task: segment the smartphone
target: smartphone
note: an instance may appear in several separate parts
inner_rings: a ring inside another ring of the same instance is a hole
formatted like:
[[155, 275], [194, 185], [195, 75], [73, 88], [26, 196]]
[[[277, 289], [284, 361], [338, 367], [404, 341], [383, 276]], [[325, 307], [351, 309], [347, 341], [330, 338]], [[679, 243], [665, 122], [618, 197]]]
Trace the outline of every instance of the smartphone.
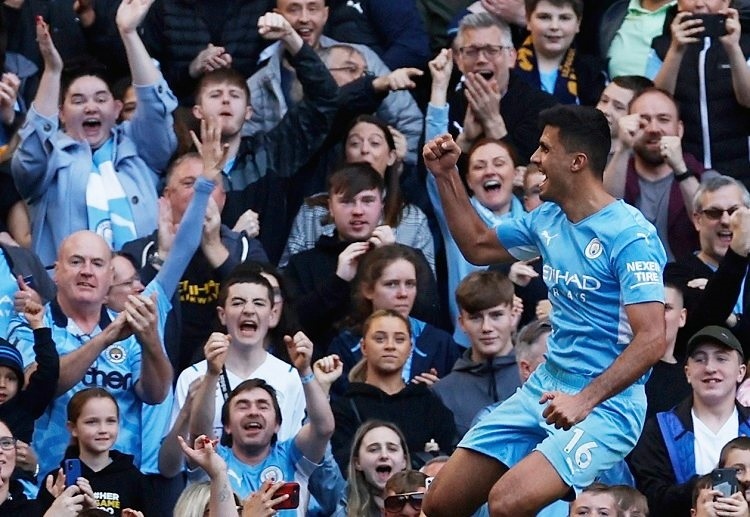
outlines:
[[285, 494], [289, 495], [289, 498], [273, 507], [274, 510], [295, 509], [299, 506], [300, 486], [298, 482], [287, 482], [277, 489], [274, 495], [274, 499]]
[[81, 468], [81, 464], [80, 459], [74, 458], [72, 459], [65, 459], [63, 466], [65, 477], [65, 487], [68, 487], [72, 485], [76, 484], [77, 479], [82, 476]]
[[687, 19], [701, 19], [705, 31], [697, 36], [716, 38], [727, 35], [726, 24], [726, 15], [715, 13], [702, 13], [698, 14], [694, 14]]
[[723, 497], [730, 497], [739, 490], [739, 487], [736, 475], [736, 470], [731, 468], [718, 468], [720, 469], [715, 469], [711, 472], [712, 488], [721, 492]]

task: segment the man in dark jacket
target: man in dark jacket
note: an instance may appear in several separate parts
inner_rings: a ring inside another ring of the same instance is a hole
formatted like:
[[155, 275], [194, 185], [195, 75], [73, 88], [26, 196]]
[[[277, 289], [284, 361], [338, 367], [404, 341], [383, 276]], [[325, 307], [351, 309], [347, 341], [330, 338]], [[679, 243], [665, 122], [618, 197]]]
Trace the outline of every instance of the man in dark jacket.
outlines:
[[707, 474], [718, 465], [720, 452], [723, 445], [737, 436], [750, 434], [750, 410], [736, 402], [737, 387], [745, 375], [744, 357], [740, 343], [732, 333], [722, 327], [708, 326], [696, 333], [688, 342], [688, 357], [685, 369], [686, 377], [692, 388], [692, 396], [670, 411], [660, 413], [646, 422], [642, 435], [628, 460], [638, 488], [648, 499], [650, 512], [661, 517], [681, 517], [690, 514], [692, 491], [700, 475]]
[[511, 337], [514, 325], [513, 299], [514, 289], [512, 282], [499, 272], [485, 270], [472, 273], [461, 282], [456, 291], [456, 297], [459, 308], [459, 324], [470, 339], [471, 345], [457, 361], [451, 373], [433, 386], [433, 390], [443, 402], [453, 413], [459, 435], [463, 436], [470, 427], [478, 412], [485, 407], [503, 401], [515, 391], [521, 384]]
[[222, 214], [222, 221], [232, 227], [241, 215], [250, 208], [260, 215], [260, 239], [272, 262], [277, 263], [285, 245], [291, 219], [296, 213], [298, 206], [287, 206], [287, 192], [291, 183], [291, 177], [308, 161], [325, 139], [337, 109], [337, 86], [322, 62], [282, 16], [276, 13], [267, 13], [258, 20], [259, 31], [264, 38], [281, 40], [303, 88], [305, 98], [285, 115], [273, 129], [243, 138], [240, 133], [243, 123], [250, 118], [253, 111], [249, 92], [243, 75], [231, 69], [222, 68], [204, 75], [198, 87], [193, 113], [200, 121], [215, 116], [221, 123], [222, 140], [228, 145], [228, 159], [223, 175], [227, 199]]
[[[323, 235], [318, 240], [315, 247], [292, 256], [284, 272], [289, 284], [289, 291], [303, 329], [316, 346], [316, 357], [321, 357], [336, 334], [333, 325], [347, 315], [351, 298], [351, 283], [356, 274], [359, 259], [371, 248], [395, 243], [395, 238], [392, 228], [386, 225], [379, 225], [383, 211], [383, 178], [367, 163], [356, 163], [343, 166], [329, 177], [329, 210], [336, 228], [332, 236]], [[417, 295], [411, 315], [425, 322], [434, 324], [438, 313], [436, 284], [426, 260], [417, 249], [418, 256], [423, 259], [426, 273], [417, 278]]]
[[456, 62], [463, 75], [461, 83], [449, 98], [449, 130], [454, 136], [459, 135], [457, 140], [463, 152], [467, 152], [473, 143], [482, 136], [507, 141], [518, 151], [520, 163], [526, 164], [537, 145], [541, 132], [536, 121], [539, 112], [558, 103], [553, 97], [527, 84], [512, 72], [516, 57], [508, 25], [487, 13], [475, 13], [464, 17], [460, 23], [456, 43], [457, 47]]
[[[684, 0], [680, 0], [668, 11], [663, 33], [653, 40], [645, 75], [653, 79], [655, 84], [673, 94], [680, 105], [685, 126], [684, 148], [700, 160], [706, 168], [711, 168], [740, 180], [750, 186], [748, 163], [750, 159], [750, 70], [746, 62], [750, 56], [750, 34], [743, 34], [738, 11], [730, 7], [731, 0], [698, 3]], [[692, 17], [700, 15], [721, 15], [719, 28], [724, 34], [712, 34], [702, 22]]]
[[745, 308], [750, 304], [750, 280], [747, 275], [750, 251], [750, 237], [747, 230], [750, 226], [750, 194], [741, 182], [727, 176], [717, 176], [703, 182], [695, 195], [692, 213], [693, 223], [698, 230], [700, 246], [696, 253], [686, 255], [675, 264], [668, 267], [673, 278], [686, 285], [684, 303], [687, 313], [687, 323], [678, 335], [675, 357], [684, 358], [687, 339], [698, 330], [707, 325], [726, 325], [746, 348], [745, 355], [750, 350], [750, 321], [744, 317]]

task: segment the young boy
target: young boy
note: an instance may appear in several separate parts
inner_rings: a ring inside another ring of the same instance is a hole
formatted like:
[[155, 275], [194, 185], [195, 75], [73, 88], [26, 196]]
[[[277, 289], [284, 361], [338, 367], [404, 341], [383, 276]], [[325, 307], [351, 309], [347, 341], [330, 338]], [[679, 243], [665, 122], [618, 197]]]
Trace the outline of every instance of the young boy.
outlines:
[[190, 385], [196, 379], [205, 375], [203, 384], [195, 396], [196, 400], [191, 421], [191, 430], [213, 428], [214, 439], [222, 436], [221, 408], [232, 389], [245, 380], [253, 378], [265, 379], [277, 392], [281, 409], [281, 425], [278, 438], [282, 441], [294, 437], [301, 427], [305, 409], [305, 400], [299, 376], [290, 365], [267, 353], [265, 345], [272, 322], [273, 289], [264, 277], [251, 273], [244, 273], [240, 276], [231, 277], [223, 283], [219, 296], [217, 311], [221, 322], [227, 329], [227, 334], [216, 332], [212, 333], [204, 348], [206, 360], [199, 362], [184, 370], [178, 378], [176, 389], [176, 409], [181, 408], [185, 403]]
[[20, 351], [12, 344], [0, 337], [0, 421], [4, 421], [17, 441], [16, 465], [24, 472], [24, 478], [32, 479], [38, 472], [39, 467], [33, 454], [29, 454], [28, 446], [32, 438], [35, 420], [41, 416], [54, 398], [59, 374], [59, 356], [49, 328], [43, 326], [44, 311], [42, 305], [29, 299], [24, 307], [24, 315], [33, 331], [35, 360], [37, 366], [26, 383], [23, 360]]
[[92, 73], [81, 75], [71, 80], [60, 94], [63, 63], [51, 39], [48, 27], [40, 17], [37, 22], [37, 38], [45, 66], [38, 90], [25, 124], [19, 132], [21, 142], [13, 158], [12, 171], [17, 188], [31, 207], [33, 248], [45, 265], [52, 264], [62, 240], [75, 231], [89, 229], [101, 235], [113, 249], [119, 249], [126, 242], [151, 233], [157, 225], [157, 182], [176, 147], [172, 114], [178, 103], [147, 52], [136, 30], [153, 2], [123, 1], [118, 9], [116, 22], [127, 53], [138, 102], [133, 121], [116, 124], [123, 104], [114, 99], [107, 83]]
[[554, 96], [558, 102], [565, 104], [595, 105], [604, 86], [605, 77], [597, 59], [582, 54], [574, 48], [574, 39], [580, 28], [580, 24], [583, 13], [583, 0], [526, 0], [526, 24], [530, 34], [517, 51], [517, 61], [514, 70], [524, 81]]
[[511, 280], [497, 271], [474, 271], [463, 279], [456, 291], [455, 295], [459, 311], [459, 324], [470, 340], [470, 346], [457, 361], [451, 373], [434, 385], [433, 389], [445, 405], [453, 412], [458, 432], [462, 437], [469, 428], [476, 414], [485, 407], [504, 400], [521, 385], [513, 347], [512, 332], [514, 327], [513, 308], [514, 287]]
[[275, 264], [281, 255], [290, 226], [288, 222], [293, 211], [287, 211], [286, 202], [290, 183], [289, 178], [307, 162], [322, 143], [329, 130], [337, 108], [337, 86], [324, 64], [281, 15], [276, 13], [267, 13], [258, 20], [258, 29], [263, 38], [280, 41], [291, 57], [290, 61], [302, 85], [305, 99], [289, 112], [273, 130], [243, 138], [241, 132], [244, 122], [250, 119], [252, 112], [250, 95], [244, 76], [231, 69], [221, 69], [206, 73], [199, 83], [195, 97], [194, 116], [199, 119], [214, 116], [220, 119], [222, 139], [229, 146], [228, 161], [224, 171], [224, 189], [226, 193], [226, 203], [222, 212], [222, 222], [231, 227], [246, 210], [251, 209], [260, 215], [260, 231], [259, 238], [271, 261]]

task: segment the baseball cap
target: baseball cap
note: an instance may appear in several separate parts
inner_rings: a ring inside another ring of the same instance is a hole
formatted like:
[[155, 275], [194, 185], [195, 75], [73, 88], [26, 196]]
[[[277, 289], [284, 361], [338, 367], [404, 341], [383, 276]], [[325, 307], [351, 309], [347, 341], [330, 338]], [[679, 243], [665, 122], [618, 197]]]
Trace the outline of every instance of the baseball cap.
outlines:
[[715, 325], [711, 325], [703, 328], [690, 338], [687, 345], [687, 353], [690, 357], [699, 345], [706, 343], [718, 344], [737, 351], [744, 360], [744, 354], [742, 346], [736, 337], [727, 329], [723, 327]]

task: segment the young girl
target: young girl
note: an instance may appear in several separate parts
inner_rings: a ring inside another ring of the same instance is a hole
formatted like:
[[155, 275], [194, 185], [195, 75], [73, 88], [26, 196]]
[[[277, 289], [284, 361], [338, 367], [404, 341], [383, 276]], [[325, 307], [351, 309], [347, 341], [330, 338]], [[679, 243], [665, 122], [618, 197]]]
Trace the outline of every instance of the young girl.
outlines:
[[362, 258], [355, 279], [353, 314], [345, 321], [346, 328], [330, 344], [329, 353], [338, 355], [344, 364], [344, 372], [333, 388], [334, 395], [343, 395], [348, 385], [347, 374], [362, 357], [360, 343], [362, 336], [362, 324], [373, 312], [382, 309], [395, 310], [410, 321], [412, 340], [412, 352], [403, 370], [404, 382], [414, 379], [431, 383], [436, 377], [441, 377], [449, 373], [459, 355], [459, 348], [448, 333], [409, 315], [414, 305], [420, 283], [417, 279], [429, 274], [413, 249], [407, 246], [395, 244], [373, 249]]
[[[119, 408], [113, 396], [107, 391], [101, 388], [87, 388], [75, 394], [70, 400], [67, 407], [67, 426], [71, 434], [71, 444], [66, 451], [63, 463], [68, 459], [79, 459], [81, 464], [81, 477], [88, 481], [93, 491], [97, 507], [115, 516], [123, 516], [123, 510], [128, 508], [145, 512], [145, 505], [142, 499], [144, 492], [142, 475], [133, 463], [133, 456], [121, 453], [113, 449], [119, 430]], [[52, 504], [54, 497], [45, 487], [39, 490], [38, 500], [44, 510]], [[53, 471], [49, 474], [56, 477], [62, 473]]]
[[348, 469], [348, 480], [349, 480], [346, 515], [350, 517], [381, 517], [383, 510], [383, 496], [386, 483], [391, 476], [407, 468], [411, 464], [404, 434], [395, 424], [378, 420], [370, 420], [360, 426], [354, 438]]

